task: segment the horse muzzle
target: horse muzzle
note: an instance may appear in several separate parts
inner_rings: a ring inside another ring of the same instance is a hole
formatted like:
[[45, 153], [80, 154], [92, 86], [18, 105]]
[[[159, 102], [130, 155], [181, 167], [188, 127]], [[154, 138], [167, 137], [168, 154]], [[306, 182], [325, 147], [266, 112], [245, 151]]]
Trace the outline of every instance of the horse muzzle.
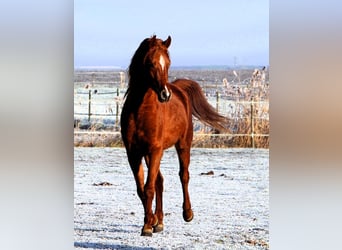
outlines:
[[164, 102], [168, 102], [171, 98], [172, 94], [171, 90], [168, 89], [167, 86], [163, 86], [165, 87], [160, 91], [159, 90], [158, 96], [158, 100], [163, 103]]

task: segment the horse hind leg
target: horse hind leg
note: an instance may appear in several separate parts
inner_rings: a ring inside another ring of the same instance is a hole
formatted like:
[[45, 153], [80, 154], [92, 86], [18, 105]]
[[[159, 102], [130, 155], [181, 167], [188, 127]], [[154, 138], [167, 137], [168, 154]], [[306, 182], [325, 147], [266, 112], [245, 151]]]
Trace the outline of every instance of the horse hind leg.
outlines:
[[190, 147], [182, 148], [178, 146], [176, 146], [177, 153], [179, 158], [180, 168], [179, 174], [182, 185], [183, 195], [183, 218], [186, 222], [190, 222], [192, 220], [194, 216], [193, 212], [191, 208], [190, 195], [189, 197], [188, 185], [190, 177], [189, 174], [190, 154]]

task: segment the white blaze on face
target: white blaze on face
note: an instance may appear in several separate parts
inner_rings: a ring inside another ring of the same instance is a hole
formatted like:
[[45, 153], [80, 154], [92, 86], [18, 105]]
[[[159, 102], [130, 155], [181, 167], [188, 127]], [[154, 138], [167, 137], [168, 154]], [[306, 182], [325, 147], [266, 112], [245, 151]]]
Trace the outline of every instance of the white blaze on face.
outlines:
[[[159, 63], [161, 67], [162, 71], [166, 70], [165, 69], [165, 60], [163, 56], [164, 55], [160, 55]], [[170, 98], [171, 94], [166, 85], [164, 87], [165, 94], [168, 99]]]
[[164, 70], [165, 66], [165, 60], [163, 56], [161, 55], [160, 54], [160, 58], [159, 62], [161, 66], [162, 70]]
[[169, 97], [170, 95], [170, 93], [166, 85], [165, 86], [164, 88], [166, 92], [166, 96]]

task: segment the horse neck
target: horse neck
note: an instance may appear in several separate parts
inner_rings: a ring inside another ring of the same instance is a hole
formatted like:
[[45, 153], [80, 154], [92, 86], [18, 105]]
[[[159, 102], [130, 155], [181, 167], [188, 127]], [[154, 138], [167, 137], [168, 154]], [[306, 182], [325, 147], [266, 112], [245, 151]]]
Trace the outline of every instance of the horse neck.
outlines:
[[130, 103], [130, 105], [139, 106], [142, 102], [145, 95], [149, 88], [144, 81], [145, 80], [136, 81], [132, 81], [135, 80], [131, 78], [129, 82], [129, 85], [127, 90], [125, 96]]

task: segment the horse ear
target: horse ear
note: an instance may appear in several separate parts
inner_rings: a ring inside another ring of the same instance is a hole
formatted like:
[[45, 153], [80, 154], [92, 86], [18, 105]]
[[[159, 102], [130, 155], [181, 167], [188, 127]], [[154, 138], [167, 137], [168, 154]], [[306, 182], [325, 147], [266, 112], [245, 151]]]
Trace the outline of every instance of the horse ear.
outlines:
[[156, 35], [153, 35], [150, 40], [151, 40], [151, 41], [153, 44], [156, 40]]
[[164, 45], [168, 48], [170, 46], [171, 42], [171, 38], [169, 35], [168, 38], [164, 41], [163, 42]]

